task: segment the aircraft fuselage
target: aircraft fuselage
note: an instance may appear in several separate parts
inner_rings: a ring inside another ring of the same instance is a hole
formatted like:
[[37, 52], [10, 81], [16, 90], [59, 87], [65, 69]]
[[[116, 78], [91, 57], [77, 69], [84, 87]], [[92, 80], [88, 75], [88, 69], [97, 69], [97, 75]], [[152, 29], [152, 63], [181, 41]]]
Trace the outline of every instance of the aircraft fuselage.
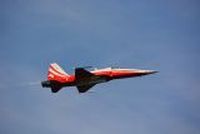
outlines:
[[58, 65], [54, 63], [55, 64], [51, 64], [49, 69], [48, 76], [48, 80], [42, 82], [42, 87], [48, 87], [52, 89], [52, 92], [56, 92], [60, 90], [62, 87], [75, 86], [77, 87], [80, 93], [84, 93], [85, 92], [95, 85], [101, 83], [107, 82], [111, 80], [118, 79], [128, 78], [142, 76], [150, 74], [156, 73], [157, 71], [148, 70], [134, 69], [110, 68], [112, 67], [101, 69], [96, 69], [92, 71], [85, 70], [84, 68], [76, 68], [75, 71], [75, 75], [69, 75], [64, 72]]

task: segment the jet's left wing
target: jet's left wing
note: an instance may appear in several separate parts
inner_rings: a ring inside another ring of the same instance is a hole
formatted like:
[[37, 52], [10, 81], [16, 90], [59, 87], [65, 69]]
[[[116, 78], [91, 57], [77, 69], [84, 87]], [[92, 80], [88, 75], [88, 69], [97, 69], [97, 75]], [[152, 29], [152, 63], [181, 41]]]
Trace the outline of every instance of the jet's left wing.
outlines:
[[75, 71], [75, 76], [78, 81], [82, 79], [88, 78], [94, 76], [96, 76], [83, 68], [76, 68]]

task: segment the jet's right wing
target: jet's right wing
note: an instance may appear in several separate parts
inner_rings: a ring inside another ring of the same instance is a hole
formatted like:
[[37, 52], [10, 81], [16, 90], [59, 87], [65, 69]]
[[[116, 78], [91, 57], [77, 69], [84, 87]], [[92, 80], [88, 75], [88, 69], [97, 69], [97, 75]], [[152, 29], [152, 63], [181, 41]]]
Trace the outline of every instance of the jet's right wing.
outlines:
[[89, 84], [91, 85], [87, 85], [77, 86], [77, 88], [79, 92], [80, 93], [84, 93], [88, 91], [88, 90], [94, 86], [96, 85], [94, 84]]

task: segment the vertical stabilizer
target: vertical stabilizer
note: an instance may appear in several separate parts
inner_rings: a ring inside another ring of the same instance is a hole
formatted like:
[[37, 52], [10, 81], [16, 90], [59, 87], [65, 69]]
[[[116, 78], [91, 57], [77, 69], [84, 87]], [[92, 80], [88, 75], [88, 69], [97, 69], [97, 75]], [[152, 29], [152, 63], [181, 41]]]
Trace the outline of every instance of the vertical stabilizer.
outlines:
[[63, 83], [64, 82], [68, 79], [70, 75], [65, 72], [58, 64], [54, 63], [53, 63], [51, 64], [50, 65], [48, 71], [48, 80], [52, 81], [50, 80], [57, 81]]

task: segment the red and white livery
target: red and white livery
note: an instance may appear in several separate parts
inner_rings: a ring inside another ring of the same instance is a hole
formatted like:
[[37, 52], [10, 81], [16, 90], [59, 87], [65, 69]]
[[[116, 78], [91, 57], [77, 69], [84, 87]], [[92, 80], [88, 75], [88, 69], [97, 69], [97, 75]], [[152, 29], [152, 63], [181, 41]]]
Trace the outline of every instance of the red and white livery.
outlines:
[[157, 71], [150, 70], [132, 69], [113, 68], [111, 67], [100, 69], [95, 69], [91, 71], [86, 70], [84, 67], [75, 68], [75, 74], [70, 75], [65, 72], [58, 64], [55, 63], [51, 64], [50, 65], [48, 71], [48, 76], [46, 81], [42, 81], [41, 83], [43, 88], [44, 87], [51, 88], [51, 91], [54, 93], [58, 92], [62, 87], [72, 86], [76, 86], [80, 94], [86, 92], [92, 87], [97, 84], [107, 82], [111, 80], [118, 79], [134, 77], [147, 75], [156, 73]]

